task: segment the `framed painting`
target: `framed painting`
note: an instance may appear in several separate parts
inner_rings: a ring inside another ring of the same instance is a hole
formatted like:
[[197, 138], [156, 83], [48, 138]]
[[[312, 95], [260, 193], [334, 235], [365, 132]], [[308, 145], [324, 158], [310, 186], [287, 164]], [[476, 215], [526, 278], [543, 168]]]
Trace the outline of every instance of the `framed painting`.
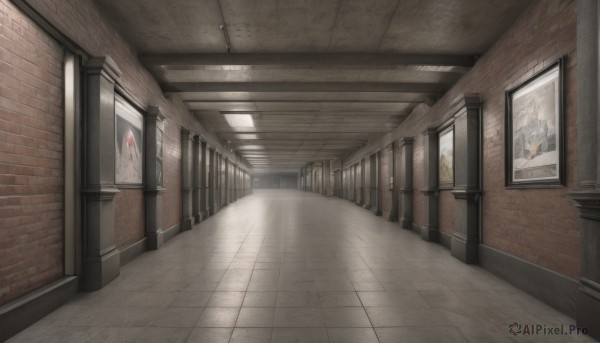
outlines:
[[454, 127], [450, 126], [439, 134], [438, 157], [438, 183], [440, 189], [450, 189], [454, 187]]
[[115, 183], [125, 185], [141, 185], [143, 182], [143, 135], [144, 119], [142, 114], [130, 105], [121, 96], [115, 96], [115, 103]]
[[505, 127], [506, 151], [505, 173], [506, 187], [540, 187], [564, 184], [564, 145], [563, 112], [563, 60], [560, 59], [522, 84], [506, 92], [506, 112]]

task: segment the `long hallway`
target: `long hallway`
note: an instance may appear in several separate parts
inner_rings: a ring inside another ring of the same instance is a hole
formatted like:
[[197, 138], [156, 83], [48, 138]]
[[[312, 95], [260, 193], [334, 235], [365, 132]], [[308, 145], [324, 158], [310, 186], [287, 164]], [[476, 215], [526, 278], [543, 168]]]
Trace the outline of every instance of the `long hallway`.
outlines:
[[467, 265], [454, 258], [442, 245], [423, 242], [420, 237], [347, 201], [293, 190], [258, 190], [252, 195], [237, 201], [192, 229], [174, 237], [159, 250], [147, 252], [123, 267], [119, 277], [101, 290], [90, 293], [79, 293], [66, 304], [13, 338], [8, 342], [344, 342], [359, 342], [595, 342], [586, 335], [511, 335], [508, 327], [513, 323], [569, 328], [573, 320], [476, 266]]

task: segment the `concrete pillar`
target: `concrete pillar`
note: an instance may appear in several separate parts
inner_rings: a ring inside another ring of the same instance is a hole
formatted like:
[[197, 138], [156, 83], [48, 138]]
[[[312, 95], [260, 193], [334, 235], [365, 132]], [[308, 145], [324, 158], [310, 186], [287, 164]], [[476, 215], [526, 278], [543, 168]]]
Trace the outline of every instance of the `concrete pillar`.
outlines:
[[164, 122], [165, 117], [162, 113], [159, 107], [150, 107], [145, 119], [145, 173], [146, 177], [145, 184], [145, 231], [147, 239], [147, 248], [150, 250], [157, 250], [163, 243], [162, 218], [163, 207], [162, 206], [162, 195], [165, 190], [163, 187], [163, 144]]
[[221, 166], [222, 162], [220, 154], [215, 150], [215, 161], [214, 172], [215, 170], [214, 177], [214, 210], [213, 208], [214, 213], [218, 212], [221, 208], [222, 188], [222, 181]]
[[306, 185], [305, 191], [313, 192], [312, 175], [312, 165], [310, 165], [305, 168], [305, 187]]
[[576, 318], [578, 326], [587, 328], [590, 335], [600, 340], [600, 280], [600, 159], [599, 155], [600, 139], [600, 49], [599, 45], [600, 35], [600, 6], [596, 0], [578, 0], [577, 5], [577, 139], [577, 183], [578, 189], [570, 193], [580, 211], [579, 225], [581, 233], [581, 272], [580, 287], [576, 304]]
[[207, 155], [208, 151], [206, 142], [202, 140], [201, 144], [200, 149], [201, 160], [200, 158], [200, 188], [201, 192], [200, 197], [200, 210], [201, 220], [206, 219], [208, 216], [208, 187], [208, 180], [207, 167], [208, 159]]
[[368, 157], [363, 158], [362, 161], [364, 178], [364, 197], [363, 206], [366, 210], [371, 208], [370, 189], [371, 185], [370, 174], [371, 176], [370, 167], [370, 157], [366, 156]]
[[198, 223], [202, 220], [202, 216], [200, 208], [201, 194], [202, 193], [201, 184], [200, 166], [201, 144], [200, 135], [193, 135], [192, 164], [192, 182], [193, 186], [192, 193], [192, 215], [194, 218], [194, 222]]
[[82, 190], [84, 197], [84, 228], [85, 232], [84, 257], [82, 272], [82, 289], [87, 290], [96, 290], [102, 287], [119, 275], [120, 261], [120, 255], [115, 246], [114, 237], [114, 197], [119, 192], [115, 184], [115, 101], [114, 90], [115, 84], [121, 73], [112, 59], [108, 57], [92, 58], [87, 61], [86, 68], [86, 81], [85, 150], [84, 162], [85, 166], [84, 185]]
[[400, 150], [399, 173], [398, 172], [400, 178], [399, 183], [400, 209], [400, 221], [402, 228], [411, 230], [412, 228], [413, 213], [412, 208], [413, 180], [413, 145], [414, 139], [411, 137], [405, 137], [400, 140], [399, 146]]
[[438, 134], [436, 129], [431, 128], [423, 131], [424, 149], [424, 161], [423, 165], [424, 183], [424, 187], [421, 191], [425, 198], [424, 212], [425, 212], [424, 224], [421, 228], [421, 236], [424, 241], [437, 242], [439, 239], [438, 214], [438, 199], [439, 195], [438, 188]]
[[209, 165], [208, 170], [209, 168], [208, 183], [208, 194], [207, 205], [208, 215], [212, 215], [216, 212], [215, 209], [215, 203], [216, 201], [215, 196], [216, 174], [216, 167], [215, 169], [216, 162], [216, 158], [214, 149], [209, 149]]
[[370, 186], [371, 210], [376, 216], [381, 216], [380, 200], [379, 189], [380, 170], [379, 166], [380, 160], [379, 156], [380, 152], [376, 152], [370, 156]]
[[362, 177], [362, 173], [360, 161], [355, 165], [355, 201], [358, 206], [362, 205], [363, 201], [362, 192], [363, 182]]
[[182, 215], [181, 230], [183, 231], [191, 229], [193, 224], [192, 209], [192, 164], [191, 160], [192, 150], [192, 135], [190, 131], [186, 129], [182, 129], [181, 134], [181, 165], [182, 171], [181, 175], [182, 181]]
[[238, 169], [237, 165], [233, 164], [232, 167], [232, 200], [230, 201], [234, 202], [237, 200], [238, 188]]
[[367, 175], [366, 174], [365, 160], [364, 158], [359, 161], [360, 175], [361, 175], [360, 180], [360, 186], [361, 200], [359, 204], [360, 206], [365, 207], [367, 203], [366, 198], [367, 197], [366, 193], [366, 179]]
[[329, 196], [332, 194], [331, 187], [331, 177], [330, 166], [331, 168], [329, 161], [324, 161], [322, 162], [323, 168], [323, 193], [325, 196]]
[[477, 263], [478, 259], [479, 229], [479, 200], [481, 195], [480, 178], [480, 158], [481, 154], [480, 143], [481, 121], [480, 101], [478, 95], [470, 95], [459, 98], [457, 105], [459, 109], [455, 115], [454, 128], [454, 174], [455, 184], [452, 193], [455, 198], [455, 224], [456, 229], [451, 241], [451, 252], [453, 256], [466, 263]]
[[227, 206], [230, 202], [231, 201], [230, 196], [231, 180], [230, 173], [230, 162], [228, 159], [224, 159], [224, 200], [224, 206]]
[[388, 145], [385, 149], [388, 159], [388, 180], [383, 181], [387, 183], [388, 190], [391, 194], [390, 212], [387, 219], [390, 221], [398, 221], [398, 192], [396, 186], [396, 182], [395, 178], [396, 174], [396, 160], [395, 156], [396, 152], [396, 145], [394, 140], [392, 143]]

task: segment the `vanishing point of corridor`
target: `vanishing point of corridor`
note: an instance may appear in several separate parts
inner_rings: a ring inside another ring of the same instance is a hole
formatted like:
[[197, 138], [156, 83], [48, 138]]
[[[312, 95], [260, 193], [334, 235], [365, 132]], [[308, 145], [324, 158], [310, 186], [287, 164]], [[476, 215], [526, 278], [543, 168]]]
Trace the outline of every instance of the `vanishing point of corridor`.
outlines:
[[145, 253], [122, 268], [119, 277], [101, 290], [90, 293], [79, 293], [65, 305], [13, 338], [9, 342], [311, 342], [369, 343], [374, 342], [595, 342], [586, 335], [567, 335], [511, 336], [509, 326], [513, 323], [528, 323], [548, 326], [569, 325], [573, 320], [476, 266], [467, 265], [452, 257], [443, 246], [422, 241], [420, 237], [349, 202], [294, 190], [258, 190], [252, 195], [231, 204], [214, 216], [167, 242], [162, 249]]

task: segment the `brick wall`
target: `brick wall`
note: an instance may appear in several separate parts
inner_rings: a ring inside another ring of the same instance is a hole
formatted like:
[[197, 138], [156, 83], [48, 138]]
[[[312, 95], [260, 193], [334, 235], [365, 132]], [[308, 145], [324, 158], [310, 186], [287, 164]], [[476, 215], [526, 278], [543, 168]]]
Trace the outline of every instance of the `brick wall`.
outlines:
[[167, 190], [163, 196], [163, 229], [166, 230], [180, 223], [182, 216], [182, 182], [181, 177], [182, 173], [181, 168], [181, 130], [177, 125], [173, 125], [166, 122], [163, 138], [163, 178], [164, 186]]
[[423, 172], [424, 154], [424, 141], [423, 136], [418, 134], [414, 136], [413, 149], [413, 194], [412, 198], [413, 214], [413, 222], [422, 227], [425, 223], [425, 200], [421, 192], [425, 185], [425, 176]]
[[389, 181], [390, 177], [389, 172], [389, 168], [390, 158], [388, 149], [383, 149], [380, 153], [380, 170], [379, 187], [381, 203], [380, 207], [383, 217], [387, 219], [391, 211], [391, 198], [392, 194], [389, 188]]
[[144, 216], [144, 193], [142, 189], [129, 189], [121, 188], [119, 193], [115, 196], [115, 244], [118, 249], [124, 248], [144, 238], [145, 237]]
[[[425, 128], [438, 126], [449, 113], [452, 101], [464, 93], [479, 93], [483, 104], [484, 194], [483, 199], [483, 243], [500, 250], [576, 279], [580, 274], [580, 235], [578, 227], [578, 211], [567, 193], [575, 188], [576, 144], [576, 2], [572, 0], [550, 0], [536, 3], [527, 9], [485, 54], [479, 60], [472, 70], [430, 108], [422, 104], [393, 132], [370, 144], [347, 159], [349, 163], [389, 144], [392, 140], [407, 136], [415, 136], [414, 151], [414, 222], [422, 226], [425, 217], [421, 207], [423, 196], [419, 191], [423, 186], [422, 177], [418, 172], [423, 167], [421, 134]], [[567, 186], [556, 189], [505, 189], [504, 184], [504, 135], [505, 91], [521, 83], [562, 56], [566, 56], [565, 89], [566, 110], [565, 115], [566, 159]], [[449, 231], [453, 198], [443, 192], [440, 198], [440, 227], [445, 231]]]
[[217, 147], [217, 151], [233, 160], [237, 158], [226, 150], [221, 150], [221, 145], [215, 136], [205, 130], [189, 112], [183, 103], [176, 95], [167, 100], [163, 95], [159, 86], [146, 69], [142, 67], [138, 60], [136, 52], [126, 40], [109, 23], [105, 15], [93, 0], [63, 0], [59, 1], [45, 0], [31, 0], [27, 2], [62, 32], [78, 44], [89, 54], [93, 56], [99, 56], [110, 55], [123, 73], [118, 82], [144, 107], [153, 106], [160, 106], [167, 118], [165, 126], [163, 160], [163, 172], [165, 191], [163, 198], [163, 229], [168, 229], [181, 222], [181, 147], [180, 138], [181, 127], [185, 127], [196, 134], [202, 135], [211, 147]]
[[0, 305], [32, 290], [56, 280], [63, 275], [63, 121], [63, 51], [60, 45], [50, 38], [17, 10], [9, 0], [0, 0]]
[[439, 202], [439, 230], [448, 234], [452, 235], [455, 231], [454, 224], [455, 226], [455, 202], [454, 197], [450, 190], [444, 190], [440, 191]]
[[[481, 76], [466, 81], [471, 90], [473, 82], [482, 82], [488, 77], [496, 78], [502, 82], [488, 84], [484, 97], [484, 184], [485, 194], [483, 212], [483, 237], [484, 243], [574, 278], [579, 276], [580, 235], [577, 223], [578, 212], [568, 194], [570, 188], [575, 188], [576, 144], [576, 10], [575, 1], [551, 1], [530, 9], [515, 24], [481, 62]], [[566, 56], [565, 87], [566, 110], [565, 115], [567, 179], [567, 186], [559, 189], [529, 190], [505, 190], [502, 169], [504, 164], [503, 131], [504, 118], [503, 91], [515, 86], [550, 64], [560, 56]]]

